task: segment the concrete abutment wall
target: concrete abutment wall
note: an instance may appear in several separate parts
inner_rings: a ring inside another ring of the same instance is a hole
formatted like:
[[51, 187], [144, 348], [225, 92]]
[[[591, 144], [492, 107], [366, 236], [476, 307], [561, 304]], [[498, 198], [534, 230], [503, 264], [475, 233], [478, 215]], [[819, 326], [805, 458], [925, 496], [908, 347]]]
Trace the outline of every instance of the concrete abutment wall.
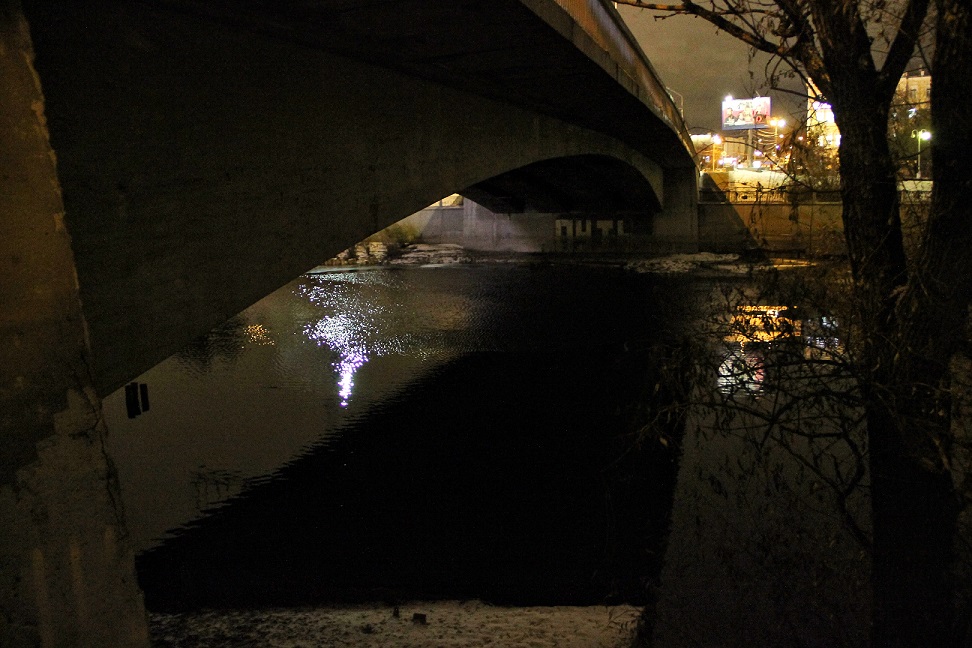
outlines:
[[667, 248], [667, 252], [698, 252], [699, 238], [698, 219], [699, 176], [694, 168], [667, 169], [664, 178], [662, 210], [653, 220], [653, 236], [661, 248]]
[[0, 646], [148, 646], [147, 623], [113, 469], [103, 449], [105, 431], [90, 369], [89, 352], [70, 239], [66, 229], [55, 160], [44, 119], [44, 100], [36, 74], [28, 27], [16, 2], [1, 0], [0, 9], [0, 259], [0, 531]]

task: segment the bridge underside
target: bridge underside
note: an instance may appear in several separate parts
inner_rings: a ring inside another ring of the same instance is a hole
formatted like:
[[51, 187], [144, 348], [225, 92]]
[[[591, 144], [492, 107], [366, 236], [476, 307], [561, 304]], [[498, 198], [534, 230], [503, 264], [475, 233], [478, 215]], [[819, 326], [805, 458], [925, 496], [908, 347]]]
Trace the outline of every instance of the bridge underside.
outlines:
[[[559, 5], [551, 0], [452, 0], [443, 3], [424, 0], [327, 0], [312, 2], [288, 0], [157, 0], [151, 3], [160, 11], [238, 31], [291, 43], [300, 48], [334, 53], [489, 98], [509, 103], [614, 136], [669, 166], [688, 168], [693, 165], [677, 126], [663, 116], [646, 115], [646, 104], [670, 102], [664, 87], [639, 87], [618, 62], [585, 32], [597, 25], [579, 26]], [[57, 15], [69, 20], [83, 19], [88, 10], [67, 18], [63, 7], [56, 7]], [[24, 5], [58, 5], [50, 0], [26, 0]]]
[[628, 213], [649, 215], [660, 211], [661, 205], [650, 183], [637, 169], [615, 158], [604, 156], [587, 155], [541, 161], [498, 175], [463, 190], [461, 194], [499, 213], [517, 213], [528, 211], [551, 213]]
[[682, 248], [696, 245], [694, 166], [677, 129], [646, 104], [636, 81], [552, 0], [498, 0], [494, 2], [215, 0], [211, 2], [0, 0], [0, 434], [0, 645], [75, 645], [148, 646], [147, 627], [115, 476], [107, 453], [98, 395], [111, 392], [201, 334], [348, 245], [452, 192], [466, 192], [529, 209], [648, 212], [658, 241]]
[[[345, 8], [314, 37], [324, 14], [270, 9], [275, 3], [226, 3], [218, 8], [187, 3], [106, 3], [75, 5], [25, 1], [41, 79], [89, 331], [98, 393], [108, 394], [201, 334], [340, 250], [452, 192], [464, 192], [488, 205], [555, 210], [657, 212], [658, 233], [678, 245], [694, 244], [694, 218], [678, 206], [693, 202], [694, 169], [666, 169], [640, 149], [586, 123], [614, 123], [618, 116], [576, 99], [589, 91], [558, 92], [553, 86], [569, 83], [570, 59], [545, 74], [543, 65], [569, 53], [569, 44], [535, 18], [526, 35], [537, 40], [528, 51], [501, 43], [479, 57], [482, 73], [476, 76], [473, 50], [490, 48], [482, 38], [463, 44], [496, 20], [514, 30], [528, 12], [519, 2], [497, 2], [474, 28], [468, 12], [484, 12], [477, 3], [417, 3], [435, 29], [420, 37], [411, 18], [403, 26], [388, 18], [392, 3], [335, 3]], [[332, 52], [357, 41], [352, 53], [402, 51], [389, 68]], [[469, 74], [463, 87], [415, 76], [417, 67], [444, 75]], [[496, 93], [523, 91], [525, 107], [488, 98]], [[662, 150], [678, 138], [659, 121], [654, 133]], [[539, 112], [540, 90], [569, 107]], [[584, 112], [583, 125], [564, 121], [565, 112]], [[531, 93], [526, 90], [546, 75], [553, 80]], [[432, 38], [443, 38], [434, 57]]]

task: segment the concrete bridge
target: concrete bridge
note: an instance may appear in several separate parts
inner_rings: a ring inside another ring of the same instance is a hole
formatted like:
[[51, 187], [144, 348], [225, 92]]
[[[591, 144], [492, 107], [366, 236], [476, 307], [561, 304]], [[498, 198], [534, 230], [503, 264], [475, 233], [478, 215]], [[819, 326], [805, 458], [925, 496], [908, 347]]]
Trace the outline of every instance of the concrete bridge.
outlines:
[[275, 0], [56, 3], [52, 1], [0, 0], [0, 418], [3, 437], [0, 463], [0, 642], [6, 645], [147, 645], [145, 618], [110, 460], [104, 452], [99, 396], [109, 393], [199, 335], [349, 244], [454, 191], [500, 211], [617, 214], [650, 219], [654, 237], [674, 250], [695, 248], [697, 180], [689, 136], [663, 86], [608, 1], [580, 0], [304, 2]]

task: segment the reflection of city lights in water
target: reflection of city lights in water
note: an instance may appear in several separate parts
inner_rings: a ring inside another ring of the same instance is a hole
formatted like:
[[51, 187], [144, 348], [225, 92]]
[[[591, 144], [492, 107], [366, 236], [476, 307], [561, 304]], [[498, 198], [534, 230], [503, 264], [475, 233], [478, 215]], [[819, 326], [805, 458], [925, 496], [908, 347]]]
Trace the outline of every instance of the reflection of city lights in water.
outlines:
[[304, 327], [304, 336], [320, 345], [327, 345], [341, 356], [334, 366], [338, 374], [338, 384], [341, 407], [348, 407], [354, 384], [354, 375], [368, 360], [369, 356], [365, 334], [365, 322], [344, 314], [335, 316], [326, 316]]
[[758, 354], [745, 350], [741, 347], [731, 347], [727, 351], [718, 369], [717, 384], [720, 391], [728, 395], [733, 395], [741, 392], [752, 395], [757, 394], [762, 391], [765, 378], [765, 370], [763, 360]]
[[788, 315], [790, 308], [785, 306], [745, 305], [738, 307], [730, 322], [730, 334], [726, 336], [726, 341], [731, 341], [744, 343], [751, 342], [768, 342], [780, 340], [800, 334], [802, 322]]
[[302, 312], [304, 337], [319, 346], [328, 348], [338, 356], [331, 364], [335, 374], [342, 407], [347, 406], [355, 386], [355, 377], [365, 364], [381, 357], [403, 355], [418, 359], [438, 357], [443, 353], [449, 353], [444, 334], [468, 331], [471, 303], [465, 298], [442, 292], [408, 294], [406, 284], [396, 272], [368, 271], [364, 272], [332, 272], [306, 276], [295, 288], [295, 294], [305, 300], [308, 308]]
[[805, 328], [806, 333], [805, 338], [807, 346], [813, 349], [833, 353], [843, 353], [843, 345], [838, 335], [838, 325], [837, 320], [831, 317], [823, 316], [809, 323]]
[[305, 336], [319, 344], [325, 344], [337, 350], [348, 350], [360, 347], [365, 341], [359, 337], [361, 332], [360, 323], [355, 321], [347, 315], [339, 315], [335, 316], [326, 316], [315, 322], [304, 327]]
[[756, 395], [766, 389], [767, 363], [778, 362], [763, 355], [792, 342], [803, 342], [804, 354], [808, 359], [822, 352], [828, 354], [840, 353], [844, 348], [838, 334], [839, 328], [837, 320], [830, 316], [823, 316], [800, 319], [794, 316], [796, 309], [789, 306], [745, 305], [737, 307], [730, 320], [728, 329], [723, 338], [727, 345], [718, 369], [716, 381], [721, 393], [732, 396], [738, 394]]
[[269, 330], [261, 324], [252, 324], [245, 327], [245, 333], [252, 343], [263, 346], [273, 346], [276, 344], [270, 335]]
[[353, 378], [356, 371], [368, 361], [367, 356], [359, 355], [351, 355], [353, 356], [343, 358], [338, 364], [339, 378], [338, 382], [341, 407], [347, 407], [353, 389], [354, 383]]
[[371, 358], [401, 351], [402, 339], [377, 339], [376, 331], [381, 328], [380, 321], [385, 309], [382, 305], [351, 298], [341, 288], [341, 284], [352, 283], [369, 283], [371, 274], [342, 274], [329, 277], [326, 283], [314, 285], [303, 284], [296, 291], [314, 305], [331, 313], [305, 325], [303, 331], [305, 337], [320, 346], [327, 346], [340, 356], [332, 365], [337, 375], [337, 384], [341, 407], [348, 407], [353, 390], [355, 373]]

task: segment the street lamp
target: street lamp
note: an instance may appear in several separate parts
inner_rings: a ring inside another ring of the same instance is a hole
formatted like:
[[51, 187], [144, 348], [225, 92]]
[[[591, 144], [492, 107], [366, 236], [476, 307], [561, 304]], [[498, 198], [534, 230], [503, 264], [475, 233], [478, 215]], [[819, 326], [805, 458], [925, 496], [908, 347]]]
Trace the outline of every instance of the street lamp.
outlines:
[[917, 166], [916, 179], [921, 179], [921, 145], [922, 141], [928, 141], [932, 138], [932, 133], [924, 129], [912, 130], [911, 137], [916, 139], [918, 147], [917, 156]]
[[785, 119], [779, 118], [780, 119], [775, 118], [770, 121], [770, 125], [774, 126], [774, 151], [778, 159], [779, 156], [780, 146], [778, 142], [779, 140], [779, 130], [785, 127], [786, 123]]
[[712, 170], [714, 171], [716, 168], [716, 146], [722, 144], [722, 138], [718, 134], [714, 134], [711, 139], [712, 145]]

